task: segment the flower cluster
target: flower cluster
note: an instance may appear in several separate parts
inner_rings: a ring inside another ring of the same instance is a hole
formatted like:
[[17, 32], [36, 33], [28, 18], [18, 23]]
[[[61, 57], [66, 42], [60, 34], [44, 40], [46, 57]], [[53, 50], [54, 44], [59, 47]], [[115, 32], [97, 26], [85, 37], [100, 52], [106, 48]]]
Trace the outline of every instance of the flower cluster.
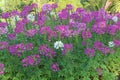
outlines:
[[42, 55], [48, 57], [51, 59], [56, 55], [56, 52], [52, 49], [47, 46], [48, 45], [40, 45], [38, 50], [41, 56]]
[[22, 59], [22, 64], [25, 68], [26, 67], [30, 65], [33, 65], [31, 66], [36, 65], [40, 63], [40, 55], [35, 54], [33, 55], [28, 56], [24, 59]]
[[[0, 52], [5, 51], [11, 54], [15, 56], [12, 57], [19, 56], [18, 58], [22, 58], [22, 64], [24, 67], [31, 66], [39, 64], [42, 59], [48, 57], [52, 63], [51, 66], [52, 71], [56, 71], [55, 72], [60, 70], [58, 58], [60, 58], [64, 56], [68, 56], [66, 54], [73, 52], [76, 50], [80, 50], [88, 57], [95, 57], [97, 51], [103, 52], [101, 53], [105, 55], [106, 55], [110, 53], [114, 53], [114, 47], [120, 47], [119, 33], [120, 31], [120, 23], [118, 15], [114, 16], [106, 12], [102, 9], [98, 11], [87, 11], [81, 8], [77, 8], [76, 10], [71, 10], [75, 8], [70, 4], [66, 5], [66, 7], [60, 11], [56, 12], [55, 12], [58, 5], [54, 3], [55, 4], [43, 4], [42, 9], [43, 10], [39, 12], [37, 12], [38, 5], [36, 4], [31, 4], [23, 7], [22, 11], [19, 12], [16, 10], [9, 12], [3, 12], [1, 15], [2, 19], [5, 19], [6, 19], [6, 23], [5, 20], [3, 20], [0, 24]], [[0, 63], [0, 74], [4, 74], [4, 65]], [[36, 12], [33, 14], [31, 13], [32, 9], [34, 11], [36, 8]], [[35, 51], [36, 54], [30, 55]], [[16, 24], [12, 24], [12, 20], [14, 23]], [[97, 72], [100, 72], [99, 68]], [[30, 54], [25, 54], [29, 52]], [[59, 54], [63, 54], [59, 56], [58, 57]], [[27, 55], [26, 59], [25, 57]], [[101, 73], [98, 74], [101, 75]], [[75, 55], [77, 54], [72, 54]]]
[[102, 43], [98, 41], [94, 42], [94, 47], [97, 51], [98, 50], [102, 51], [103, 54], [106, 54], [111, 53], [111, 49], [110, 48], [106, 46]]

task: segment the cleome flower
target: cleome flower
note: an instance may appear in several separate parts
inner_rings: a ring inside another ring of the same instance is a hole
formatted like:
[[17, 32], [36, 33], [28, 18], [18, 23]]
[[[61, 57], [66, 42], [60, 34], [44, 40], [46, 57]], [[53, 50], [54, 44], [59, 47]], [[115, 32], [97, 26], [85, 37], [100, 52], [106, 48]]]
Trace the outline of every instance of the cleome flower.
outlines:
[[89, 57], [91, 57], [95, 55], [95, 50], [90, 48], [86, 48], [88, 49], [85, 49], [85, 54]]
[[35, 22], [35, 16], [32, 14], [28, 14], [27, 17], [27, 19], [33, 22], [34, 20]]
[[108, 44], [109, 47], [114, 47], [115, 45], [116, 44], [112, 41], [108, 42]]
[[3, 63], [0, 63], [0, 75], [4, 74], [4, 69], [5, 71], [4, 64]]
[[40, 54], [40, 55], [48, 57], [51, 59], [56, 55], [56, 53], [53, 49], [49, 48], [46, 44], [42, 44], [44, 45], [40, 45], [38, 49], [38, 50]]
[[21, 44], [9, 45], [7, 49], [9, 50], [7, 51], [11, 53], [10, 54], [18, 56], [22, 56], [20, 55], [24, 52], [25, 48], [25, 45], [23, 43], [19, 43]]
[[119, 17], [116, 16], [112, 17], [112, 20], [115, 22], [119, 21], [118, 20], [118, 18]]
[[55, 62], [51, 64], [51, 70], [55, 72], [60, 70], [59, 65]]
[[62, 54], [65, 54], [72, 51], [73, 49], [73, 45], [71, 44], [64, 44], [64, 48], [63, 49]]
[[11, 40], [15, 40], [16, 38], [16, 34], [15, 33], [12, 33], [8, 34], [8, 39]]
[[64, 46], [64, 45], [61, 41], [56, 41], [54, 44], [54, 48], [57, 49], [61, 48], [61, 51], [62, 49]]
[[28, 56], [26, 58], [22, 59], [22, 66], [24, 67], [36, 65], [40, 63], [40, 55], [36, 54]]
[[6, 34], [7, 32], [6, 28], [0, 27], [0, 35]]
[[2, 50], [8, 47], [8, 42], [4, 41], [5, 42], [0, 42], [0, 50]]

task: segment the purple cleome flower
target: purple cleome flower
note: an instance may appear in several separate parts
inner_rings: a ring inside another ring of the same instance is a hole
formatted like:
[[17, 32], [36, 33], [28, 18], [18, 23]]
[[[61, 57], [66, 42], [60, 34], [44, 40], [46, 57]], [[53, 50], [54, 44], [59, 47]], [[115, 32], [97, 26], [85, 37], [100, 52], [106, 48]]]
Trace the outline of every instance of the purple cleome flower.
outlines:
[[108, 33], [112, 35], [115, 35], [116, 33], [119, 29], [120, 28], [116, 25], [109, 25], [107, 29]]
[[105, 46], [101, 48], [100, 47], [100, 52], [101, 50], [104, 55], [110, 53], [110, 48]]
[[3, 63], [0, 63], [0, 75], [4, 74], [4, 72], [5, 68]]
[[33, 48], [33, 44], [31, 43], [27, 43], [29, 44], [25, 44], [25, 50], [32, 50]]
[[86, 30], [86, 24], [85, 23], [81, 23], [75, 22], [75, 21], [71, 19], [69, 23], [68, 24], [69, 29], [71, 32], [70, 36], [74, 36], [79, 34], [83, 31]]
[[85, 49], [85, 54], [89, 57], [91, 57], [95, 55], [95, 50], [90, 48], [86, 48], [88, 49]]
[[106, 54], [111, 53], [111, 49], [110, 48], [106, 46], [102, 43], [98, 41], [95, 41], [94, 43], [94, 47], [97, 51], [98, 50], [102, 51], [103, 54]]
[[0, 27], [7, 27], [8, 25], [8, 23], [4, 22], [0, 22]]
[[55, 62], [51, 64], [51, 68], [53, 72], [54, 71], [55, 72], [60, 70], [59, 65]]
[[21, 14], [16, 10], [13, 10], [11, 13], [12, 16], [19, 15]]
[[77, 8], [76, 11], [77, 14], [82, 14], [80, 13], [84, 12], [86, 11], [82, 8]]
[[52, 6], [49, 4], [43, 4], [42, 9], [43, 12], [52, 11]]
[[2, 50], [8, 47], [8, 44], [5, 40], [4, 42], [0, 42], [0, 50]]
[[2, 18], [6, 19], [11, 17], [11, 13], [9, 12], [5, 12], [3, 13], [2, 14]]
[[8, 34], [8, 39], [11, 40], [15, 40], [16, 38], [16, 34], [14, 33], [10, 33], [12, 34]]
[[36, 54], [28, 56], [24, 59], [22, 59], [22, 66], [24, 67], [36, 65], [40, 63], [40, 55]]
[[106, 22], [105, 21], [101, 21], [96, 23], [92, 26], [92, 31], [98, 34], [104, 34], [106, 30], [107, 26], [106, 28]]
[[70, 14], [70, 19], [73, 19], [75, 21], [80, 21], [80, 17], [81, 19], [80, 15], [75, 12], [74, 12]]
[[120, 45], [120, 40], [116, 39], [114, 39], [114, 43], [116, 47], [119, 47]]
[[95, 41], [94, 44], [94, 48], [97, 50], [99, 50], [104, 46], [103, 43], [102, 43], [99, 41]]
[[39, 13], [38, 13], [37, 19], [38, 17], [37, 21], [37, 23], [39, 26], [43, 26], [46, 20], [45, 12], [41, 12]]
[[73, 8], [74, 7], [70, 4], [67, 4], [66, 7], [67, 10], [72, 10]]
[[81, 19], [82, 23], [89, 23], [92, 19], [90, 13], [85, 12], [81, 14]]
[[58, 35], [59, 33], [61, 37], [69, 37], [71, 34], [71, 29], [70, 31], [69, 26], [65, 25], [57, 25], [57, 27], [56, 25], [54, 29], [58, 32]]
[[46, 27], [40, 27], [40, 34], [46, 34], [46, 35], [49, 40], [53, 37], [56, 37], [57, 36], [55, 31], [54, 31], [48, 26], [44, 26]]
[[22, 56], [20, 55], [24, 52], [25, 48], [25, 45], [22, 43], [14, 45], [9, 45], [8, 48], [8, 52], [9, 50], [10, 54], [18, 56]]
[[91, 38], [92, 36], [91, 32], [89, 30], [86, 30], [82, 31], [82, 38], [85, 39]]
[[26, 33], [27, 38], [28, 37], [32, 37], [39, 31], [36, 29], [30, 29], [32, 30], [27, 30]]
[[56, 52], [52, 49], [50, 48], [46, 45], [43, 45], [39, 46], [38, 50], [41, 56], [42, 55], [48, 57], [51, 59], [56, 55]]
[[18, 34], [24, 32], [24, 27], [25, 23], [22, 22], [24, 21], [18, 21], [16, 24], [16, 26], [14, 30], [14, 32]]
[[65, 54], [71, 51], [72, 51], [73, 47], [73, 45], [71, 44], [64, 44], [64, 48], [63, 49], [62, 54]]
[[67, 9], [64, 9], [58, 13], [58, 15], [61, 20], [65, 20], [69, 18], [68, 17], [69, 13]]
[[28, 5], [26, 6], [24, 6], [20, 14], [21, 17], [25, 18], [29, 13], [32, 9], [32, 6]]
[[0, 27], [0, 35], [6, 34], [7, 32], [6, 28], [2, 27]]
[[58, 4], [54, 3], [51, 5], [52, 9], [54, 9], [58, 7]]
[[38, 4], [34, 3], [31, 4], [32, 10], [34, 8], [38, 8]]
[[106, 21], [111, 19], [112, 17], [110, 14], [106, 13], [104, 9], [100, 9], [99, 11], [92, 11], [91, 14], [92, 19], [94, 19], [96, 23], [97, 22], [104, 20]]

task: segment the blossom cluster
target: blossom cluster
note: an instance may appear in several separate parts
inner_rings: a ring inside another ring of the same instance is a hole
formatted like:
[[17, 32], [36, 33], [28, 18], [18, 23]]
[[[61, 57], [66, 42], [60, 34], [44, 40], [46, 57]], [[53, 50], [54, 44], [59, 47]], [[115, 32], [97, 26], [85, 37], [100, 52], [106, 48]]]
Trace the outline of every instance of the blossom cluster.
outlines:
[[[44, 4], [42, 7], [42, 11], [38, 12], [35, 12], [35, 14], [32, 14], [31, 11], [37, 8], [37, 4], [32, 4], [30, 5], [24, 6], [21, 12], [17, 11], [17, 10], [10, 12], [3, 12], [1, 16], [0, 15], [1, 18], [6, 20], [6, 22], [0, 22], [0, 37], [4, 36], [2, 37], [0, 41], [0, 50], [2, 51], [6, 50], [11, 54], [15, 56], [18, 56], [24, 58], [20, 61], [22, 62], [22, 66], [26, 67], [29, 66], [39, 65], [41, 61], [41, 56], [48, 57], [51, 61], [54, 60], [56, 61], [51, 64], [51, 69], [54, 71], [59, 71], [60, 69], [59, 65], [56, 58], [60, 56], [56, 56], [61, 52], [62, 56], [66, 56], [66, 54], [71, 53], [76, 48], [78, 49], [76, 50], [80, 50], [80, 48], [84, 46], [85, 49], [81, 51], [88, 57], [94, 57], [96, 53], [96, 51], [101, 51], [102, 54], [106, 55], [110, 53], [114, 53], [114, 47], [120, 47], [120, 41], [118, 35], [117, 37], [117, 33], [119, 33], [120, 29], [120, 25], [119, 16], [117, 15], [114, 16], [106, 12], [102, 9], [98, 11], [87, 11], [81, 8], [77, 8], [75, 11], [71, 10], [75, 7], [69, 4], [62, 10], [58, 12], [55, 12], [58, 5], [56, 4], [51, 4], [53, 5], [48, 4]], [[38, 54], [33, 54], [26, 57], [24, 54], [34, 51]], [[15, 24], [16, 25], [12, 26], [11, 22], [8, 22], [8, 20], [13, 20]], [[0, 70], [3, 70], [4, 65], [0, 64]], [[104, 38], [105, 42], [102, 40], [99, 38]], [[6, 41], [3, 41], [5, 36]], [[53, 11], [55, 16], [52, 15]], [[24, 38], [20, 38], [21, 35]], [[75, 47], [79, 45], [80, 47]], [[114, 39], [113, 35], [114, 36], [116, 37]]]

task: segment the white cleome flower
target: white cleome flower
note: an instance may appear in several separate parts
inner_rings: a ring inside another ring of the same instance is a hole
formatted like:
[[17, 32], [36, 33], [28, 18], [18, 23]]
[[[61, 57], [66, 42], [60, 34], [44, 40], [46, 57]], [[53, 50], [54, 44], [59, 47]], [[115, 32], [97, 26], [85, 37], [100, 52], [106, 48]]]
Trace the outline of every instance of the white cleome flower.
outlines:
[[27, 17], [27, 19], [33, 22], [34, 20], [35, 22], [35, 16], [32, 14], [28, 14]]
[[15, 22], [15, 21], [19, 21], [20, 19], [21, 18], [17, 15], [16, 15], [11, 19]]
[[64, 46], [64, 44], [60, 41], [56, 41], [54, 44], [54, 48], [57, 49], [61, 48], [61, 50]]
[[50, 16], [51, 15], [55, 16], [55, 12], [51, 11], [53, 12], [50, 12]]
[[119, 17], [116, 16], [112, 17], [112, 20], [115, 22], [119, 21], [118, 20], [118, 18]]
[[109, 47], [114, 47], [115, 45], [116, 44], [112, 41], [108, 42], [108, 44]]

